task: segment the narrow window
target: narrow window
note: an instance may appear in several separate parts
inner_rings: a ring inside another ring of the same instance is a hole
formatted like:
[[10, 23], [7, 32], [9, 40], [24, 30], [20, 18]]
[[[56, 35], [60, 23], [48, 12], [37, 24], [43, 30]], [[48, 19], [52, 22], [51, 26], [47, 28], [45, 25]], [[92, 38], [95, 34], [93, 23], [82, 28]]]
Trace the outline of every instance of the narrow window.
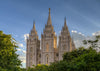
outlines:
[[46, 50], [48, 53], [49, 49], [49, 46], [47, 42], [46, 46]]

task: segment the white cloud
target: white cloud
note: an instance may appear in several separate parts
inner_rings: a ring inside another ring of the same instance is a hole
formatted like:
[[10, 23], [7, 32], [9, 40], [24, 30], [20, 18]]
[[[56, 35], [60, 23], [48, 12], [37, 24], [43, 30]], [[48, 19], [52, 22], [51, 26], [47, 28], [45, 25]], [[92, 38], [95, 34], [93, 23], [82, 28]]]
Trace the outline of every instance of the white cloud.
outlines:
[[29, 36], [29, 34], [24, 34], [24, 38], [25, 42], [26, 40]]
[[21, 49], [16, 49], [19, 51], [21, 51]]
[[26, 56], [22, 55], [18, 57], [22, 62], [22, 63], [26, 63]]
[[77, 30], [73, 30], [70, 32], [74, 33], [84, 36], [86, 36], [80, 32], [75, 31]]
[[26, 51], [25, 50], [21, 51], [26, 54]]
[[83, 33], [82, 36], [85, 36]]
[[80, 31], [79, 34], [82, 34]]
[[18, 47], [23, 47], [25, 46], [21, 43], [17, 44], [20, 46]]
[[92, 33], [93, 36], [95, 36], [95, 33]]
[[100, 31], [96, 32], [91, 34], [93, 35], [94, 36], [100, 35]]
[[71, 32], [73, 33], [77, 33], [77, 31], [72, 30]]
[[24, 63], [26, 63], [26, 60], [20, 60]]

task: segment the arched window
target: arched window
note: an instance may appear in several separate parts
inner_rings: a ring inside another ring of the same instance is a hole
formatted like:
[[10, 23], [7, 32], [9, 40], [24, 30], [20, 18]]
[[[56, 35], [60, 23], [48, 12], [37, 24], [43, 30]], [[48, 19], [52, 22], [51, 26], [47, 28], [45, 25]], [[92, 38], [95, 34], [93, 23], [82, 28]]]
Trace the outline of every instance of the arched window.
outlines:
[[46, 64], [49, 64], [49, 57], [47, 53], [46, 58]]
[[48, 53], [49, 49], [49, 46], [47, 42], [46, 46], [46, 50]]

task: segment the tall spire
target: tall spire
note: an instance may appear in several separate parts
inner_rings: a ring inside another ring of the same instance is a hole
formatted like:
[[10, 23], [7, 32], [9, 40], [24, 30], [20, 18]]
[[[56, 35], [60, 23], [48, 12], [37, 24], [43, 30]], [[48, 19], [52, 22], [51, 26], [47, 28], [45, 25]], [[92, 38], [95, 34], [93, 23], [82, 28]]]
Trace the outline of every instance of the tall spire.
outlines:
[[64, 23], [64, 28], [67, 28], [68, 31], [68, 27], [66, 23], [66, 18], [65, 16]]
[[37, 34], [37, 32], [35, 26], [35, 20], [33, 23], [33, 27], [31, 31], [32, 36], [33, 34]]
[[66, 26], [66, 18], [65, 16], [64, 26]]
[[33, 23], [33, 28], [35, 31], [35, 20]]
[[48, 25], [52, 24], [51, 20], [50, 11], [50, 7], [49, 9], [49, 14], [47, 24]]
[[69, 35], [70, 35], [67, 24], [66, 23], [66, 16], [64, 20], [64, 25], [62, 29], [62, 31], [66, 31], [68, 34]]
[[50, 7], [49, 9], [49, 16], [50, 14]]

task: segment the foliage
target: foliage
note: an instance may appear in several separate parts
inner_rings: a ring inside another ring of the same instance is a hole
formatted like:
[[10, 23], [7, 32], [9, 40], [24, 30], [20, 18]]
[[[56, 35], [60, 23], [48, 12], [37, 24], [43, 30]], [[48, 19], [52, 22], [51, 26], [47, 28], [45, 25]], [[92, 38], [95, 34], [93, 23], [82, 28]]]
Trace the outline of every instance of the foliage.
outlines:
[[26, 70], [29, 71], [34, 71], [34, 68], [30, 68], [30, 67]]
[[67, 71], [68, 67], [67, 69], [68, 66], [68, 63], [65, 61], [60, 61], [52, 63], [49, 67], [49, 70], [47, 71]]
[[18, 59], [18, 55], [16, 53], [17, 50], [15, 49], [17, 48], [15, 40], [10, 36], [12, 35], [8, 35], [4, 34], [1, 30], [0, 33], [0, 71], [2, 71], [2, 69], [5, 69], [3, 71], [20, 71], [20, 69], [21, 61]]
[[78, 49], [72, 52], [65, 53], [63, 57], [64, 58], [63, 61], [62, 61], [55, 63], [51, 64], [49, 67], [50, 70], [48, 71], [99, 71], [100, 69], [100, 53], [97, 53], [96, 50], [95, 50], [92, 48], [87, 49], [81, 48], [79, 49]]
[[39, 65], [35, 66], [32, 68], [29, 67], [27, 70], [28, 71], [48, 71], [48, 65], [38, 64]]
[[26, 71], [26, 68], [21, 68], [21, 71]]
[[75, 59], [73, 58], [76, 58], [80, 56], [90, 52], [95, 52], [93, 51], [97, 52], [93, 49], [92, 48], [91, 46], [89, 49], [86, 49], [83, 47], [80, 48], [75, 50], [71, 52], [68, 52], [63, 55], [63, 60], [69, 62], [73, 60]]

